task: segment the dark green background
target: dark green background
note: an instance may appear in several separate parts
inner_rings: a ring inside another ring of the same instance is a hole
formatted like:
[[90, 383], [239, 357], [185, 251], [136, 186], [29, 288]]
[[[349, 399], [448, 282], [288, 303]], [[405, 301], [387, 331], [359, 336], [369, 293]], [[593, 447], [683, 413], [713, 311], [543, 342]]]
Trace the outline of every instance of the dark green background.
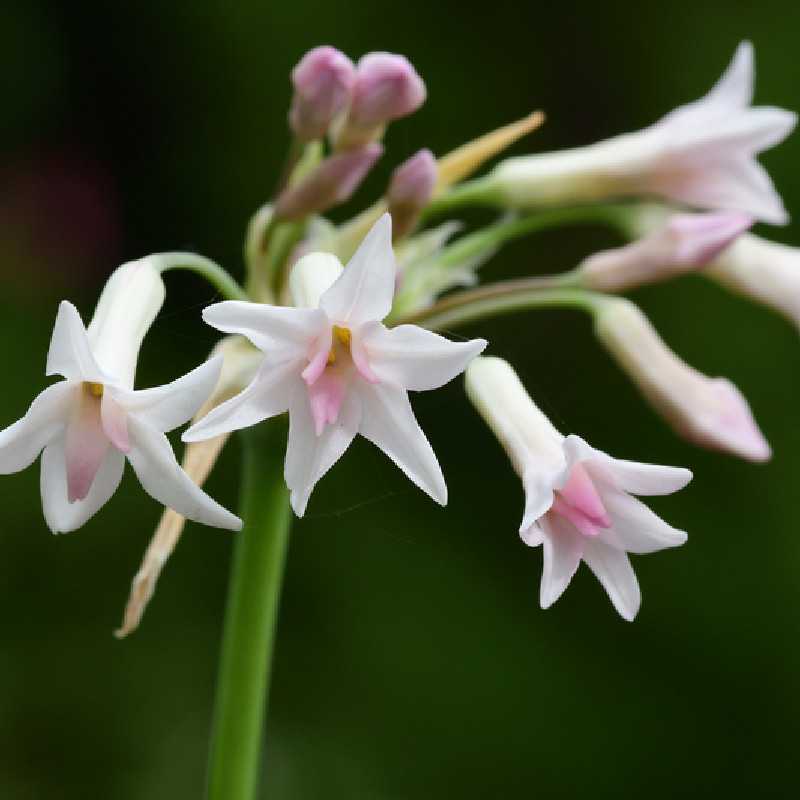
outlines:
[[[504, 455], [465, 401], [459, 383], [414, 401], [449, 480], [450, 506], [439, 510], [362, 440], [319, 487], [292, 541], [278, 641], [265, 798], [409, 798], [797, 796], [800, 530], [797, 333], [786, 322], [694, 278], [635, 295], [675, 349], [706, 373], [727, 375], [743, 389], [775, 450], [775, 460], [761, 468], [692, 448], [672, 437], [593, 340], [587, 319], [567, 314], [518, 315], [471, 331], [491, 339], [491, 352], [511, 359], [556, 425], [622, 457], [691, 466], [697, 477], [685, 492], [652, 505], [691, 537], [683, 549], [634, 560], [645, 600], [635, 625], [623, 623], [585, 567], [553, 610], [537, 608], [541, 555], [519, 543], [522, 490]], [[115, 264], [154, 251], [191, 247], [239, 271], [244, 222], [272, 186], [286, 143], [287, 72], [307, 47], [330, 41], [355, 57], [373, 48], [405, 52], [428, 82], [429, 102], [417, 116], [391, 128], [385, 161], [352, 208], [378, 194], [392, 165], [423, 145], [438, 153], [539, 106], [550, 121], [526, 146], [545, 149], [583, 143], [643, 125], [708, 89], [744, 36], [756, 42], [759, 101], [797, 109], [800, 99], [797, 53], [800, 7], [796, 2], [614, 3], [523, 3], [500, 0], [470, 10], [463, 2], [352, 3], [170, 2], [52, 4], [14, 0], [0, 12], [0, 351], [0, 425], [17, 419], [44, 384], [44, 360], [58, 299], [68, 296], [88, 319], [104, 278]], [[139, 632], [123, 643], [112, 639], [133, 574], [159, 514], [130, 474], [110, 505], [79, 533], [53, 538], [43, 523], [38, 498], [38, 468], [2, 479], [0, 606], [0, 798], [192, 799], [200, 797], [232, 535], [190, 525]], [[169, 299], [141, 354], [139, 386], [166, 382], [200, 362], [215, 339], [198, 314], [214, 293], [184, 273], [168, 277]], [[518, 243], [486, 268], [487, 277], [559, 270], [611, 240], [604, 231], [587, 231]], [[800, 139], [794, 138], [764, 159], [790, 209], [800, 209]], [[214, 497], [235, 506], [239, 450], [234, 441], [208, 484]], [[797, 225], [767, 234], [800, 245]]]

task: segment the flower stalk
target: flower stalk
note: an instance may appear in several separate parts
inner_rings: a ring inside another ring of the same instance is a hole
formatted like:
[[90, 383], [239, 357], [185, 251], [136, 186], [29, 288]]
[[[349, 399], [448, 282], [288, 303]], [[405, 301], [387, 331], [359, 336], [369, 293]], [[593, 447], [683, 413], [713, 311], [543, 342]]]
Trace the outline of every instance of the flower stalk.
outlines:
[[262, 749], [262, 737], [271, 668], [276, 622], [291, 520], [287, 489], [283, 479], [282, 444], [286, 434], [285, 421], [274, 420], [242, 434], [244, 450], [241, 508], [245, 523], [235, 545], [225, 620], [209, 762], [208, 800], [252, 800], [256, 795]]

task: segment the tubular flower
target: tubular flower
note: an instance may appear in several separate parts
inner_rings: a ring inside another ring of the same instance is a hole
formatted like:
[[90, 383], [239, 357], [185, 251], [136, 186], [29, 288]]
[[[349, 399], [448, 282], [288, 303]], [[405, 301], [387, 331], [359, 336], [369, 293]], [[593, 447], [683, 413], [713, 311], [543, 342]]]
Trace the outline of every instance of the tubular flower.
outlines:
[[585, 259], [579, 267], [581, 284], [587, 288], [600, 291], [616, 292], [645, 284], [666, 280], [705, 267], [752, 225], [752, 218], [739, 212], [711, 212], [707, 213], [683, 213], [672, 215], [656, 229], [627, 245], [597, 253]]
[[583, 559], [599, 580], [619, 614], [629, 622], [637, 615], [641, 600], [639, 585], [627, 554], [650, 553], [685, 543], [686, 534], [669, 526], [632, 495], [668, 495], [686, 486], [693, 475], [686, 469], [619, 460], [593, 448], [578, 436], [562, 436], [530, 398], [512, 368], [502, 359], [481, 357], [466, 369], [466, 387], [471, 400], [499, 439], [521, 477], [525, 492], [525, 509], [519, 535], [529, 547], [543, 546], [543, 571], [540, 589], [541, 608], [549, 608], [563, 593]]
[[653, 407], [660, 413], [679, 435], [701, 446], [728, 452], [750, 461], [763, 462], [771, 458], [771, 449], [760, 430], [746, 400], [736, 386], [724, 378], [710, 378], [686, 364], [665, 344], [643, 313], [632, 303], [622, 298], [606, 301], [596, 317], [596, 332], [600, 340], [630, 377]]
[[418, 486], [440, 504], [446, 504], [447, 490], [436, 456], [415, 418], [406, 392], [438, 388], [463, 371], [469, 361], [486, 347], [482, 339], [457, 344], [416, 326], [404, 325], [388, 330], [381, 322], [391, 310], [396, 271], [391, 242], [391, 219], [387, 213], [375, 224], [345, 269], [334, 255], [319, 253], [307, 254], [294, 266], [290, 281], [296, 308], [229, 301], [206, 308], [203, 319], [221, 331], [243, 335], [264, 352], [264, 361], [255, 379], [242, 393], [219, 406], [184, 434], [184, 441], [196, 441], [250, 426], [288, 410], [290, 421], [284, 474], [296, 514], [302, 517], [314, 485], [343, 454], [358, 432], [376, 445]]
[[784, 224], [789, 218], [768, 174], [754, 157], [781, 142], [796, 125], [796, 114], [774, 107], [750, 107], [753, 93], [753, 46], [748, 42], [741, 43], [729, 68], [709, 93], [698, 101], [679, 107], [648, 128], [582, 148], [511, 159], [501, 163], [489, 177], [487, 187], [502, 202], [518, 208], [582, 201], [601, 200], [613, 196], [656, 195], [697, 207], [741, 211], [769, 223]]
[[0, 433], [0, 474], [10, 474], [26, 468], [41, 454], [41, 493], [45, 520], [54, 534], [78, 529], [108, 501], [121, 481], [126, 457], [145, 490], [158, 501], [193, 520], [222, 528], [239, 529], [242, 522], [201, 491], [179, 467], [165, 433], [188, 421], [212, 391], [220, 373], [222, 359], [213, 359], [168, 385], [141, 391], [133, 390], [135, 368], [141, 341], [164, 301], [164, 288], [159, 273], [147, 259], [122, 265], [109, 279], [87, 330], [74, 306], [66, 301], [60, 304], [47, 359], [46, 375], [60, 375], [65, 379], [45, 389], [35, 400], [24, 417]]

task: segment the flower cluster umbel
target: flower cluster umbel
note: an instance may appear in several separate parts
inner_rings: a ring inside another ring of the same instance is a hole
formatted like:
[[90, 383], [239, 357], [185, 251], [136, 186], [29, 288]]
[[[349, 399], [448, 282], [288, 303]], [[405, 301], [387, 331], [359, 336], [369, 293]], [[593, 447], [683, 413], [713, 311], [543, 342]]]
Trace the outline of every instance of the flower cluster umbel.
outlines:
[[[486, 340], [452, 341], [434, 332], [502, 313], [561, 305], [591, 313], [599, 339], [657, 412], [685, 439], [753, 461], [766, 461], [771, 452], [742, 393], [727, 379], [706, 377], [673, 354], [641, 311], [620, 292], [694, 271], [776, 309], [800, 325], [800, 253], [745, 232], [754, 222], [785, 223], [789, 217], [771, 181], [754, 156], [784, 139], [795, 125], [795, 114], [777, 108], [752, 106], [753, 50], [745, 41], [717, 85], [701, 99], [683, 106], [641, 131], [566, 151], [503, 160], [482, 177], [467, 179], [490, 159], [543, 122], [538, 112], [437, 157], [426, 148], [408, 155], [394, 168], [383, 198], [338, 226], [322, 215], [352, 197], [383, 152], [386, 127], [417, 110], [426, 99], [426, 86], [406, 57], [372, 52], [355, 62], [331, 46], [307, 52], [292, 73], [293, 96], [288, 118], [293, 139], [278, 191], [251, 219], [245, 244], [247, 279], [244, 289], [214, 263], [190, 254], [159, 254], [119, 267], [110, 278], [87, 329], [69, 302], [59, 308], [46, 370], [65, 379], [42, 391], [24, 417], [0, 433], [0, 472], [20, 471], [42, 454], [42, 500], [46, 522], [55, 533], [78, 529], [112, 496], [128, 459], [144, 489], [168, 509], [135, 583], [122, 632], [134, 629], [185, 518], [236, 530], [242, 523], [199, 489], [229, 433], [289, 412], [285, 476], [296, 516], [303, 516], [314, 487], [359, 433], [383, 451], [418, 487], [444, 506], [448, 493], [439, 463], [412, 410], [408, 392], [435, 390], [466, 370], [466, 394], [502, 444], [522, 481], [526, 499], [520, 536], [529, 547], [543, 546], [542, 607], [548, 607], [562, 594], [582, 560], [595, 573], [621, 617], [634, 619], [641, 596], [627, 553], [647, 553], [682, 544], [687, 536], [659, 519], [633, 495], [665, 495], [681, 489], [692, 479], [689, 470], [617, 459], [557, 430], [535, 404], [511, 367], [498, 356], [481, 356]], [[164, 299], [163, 271], [191, 267], [211, 281], [226, 299], [203, 310], [204, 321], [225, 334], [209, 361], [167, 386], [136, 391], [134, 377], [139, 348]], [[478, 282], [478, 268], [507, 241], [547, 228], [584, 222], [607, 223], [629, 243], [590, 255], [569, 271], [462, 289]], [[468, 204], [500, 209], [500, 220], [464, 233], [458, 221], [441, 217]], [[192, 419], [183, 469], [177, 464], [164, 433]]]

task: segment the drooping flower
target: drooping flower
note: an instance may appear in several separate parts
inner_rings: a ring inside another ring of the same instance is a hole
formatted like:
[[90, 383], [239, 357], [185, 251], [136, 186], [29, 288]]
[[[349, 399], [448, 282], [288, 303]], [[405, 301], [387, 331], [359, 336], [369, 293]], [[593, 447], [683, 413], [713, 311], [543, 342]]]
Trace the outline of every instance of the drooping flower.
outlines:
[[524, 484], [525, 508], [519, 535], [529, 547], [543, 546], [543, 571], [540, 589], [541, 608], [549, 608], [565, 590], [583, 560], [603, 585], [616, 610], [625, 619], [631, 621], [639, 610], [641, 598], [639, 586], [627, 554], [650, 553], [684, 544], [687, 534], [668, 525], [632, 495], [666, 495], [682, 489], [692, 478], [690, 470], [619, 460], [591, 447], [577, 435], [563, 436], [535, 405], [512, 368], [503, 359], [482, 357], [472, 362], [465, 373], [469, 398], [500, 440]]
[[221, 370], [221, 359], [212, 359], [169, 385], [138, 391], [133, 389], [136, 364], [142, 340], [164, 300], [164, 287], [159, 273], [146, 258], [119, 267], [107, 282], [88, 330], [72, 303], [61, 302], [47, 358], [46, 375], [60, 375], [65, 379], [43, 390], [22, 419], [0, 432], [0, 474], [14, 473], [27, 467], [41, 454], [41, 493], [45, 520], [54, 533], [77, 530], [109, 500], [121, 481], [126, 457], [143, 487], [152, 497], [192, 520], [219, 527], [239, 530], [241, 521], [201, 491], [179, 467], [165, 433], [188, 421], [213, 390]]
[[665, 344], [646, 317], [632, 302], [616, 297], [605, 302], [595, 317], [595, 327], [598, 337], [646, 398], [680, 436], [701, 446], [728, 452], [750, 461], [762, 462], [771, 458], [771, 449], [760, 430], [746, 400], [736, 386], [724, 378], [710, 378], [686, 364]]
[[324, 137], [332, 121], [349, 104], [356, 77], [354, 64], [347, 56], [331, 46], [319, 46], [307, 52], [293, 70], [291, 76], [294, 91], [289, 116], [290, 126], [299, 140], [308, 141]]
[[601, 200], [616, 196], [656, 195], [701, 208], [741, 211], [766, 222], [784, 224], [789, 218], [769, 176], [754, 156], [780, 143], [796, 125], [796, 114], [774, 107], [750, 107], [753, 93], [753, 48], [749, 42], [741, 43], [729, 68], [710, 92], [698, 101], [679, 107], [648, 128], [585, 147], [557, 152], [510, 159], [500, 164], [482, 184], [500, 203], [519, 208], [533, 208], [544, 205]]
[[582, 286], [598, 291], [616, 292], [642, 285], [669, 279], [691, 271], [699, 270], [711, 262], [752, 225], [752, 218], [739, 212], [710, 212], [706, 213], [680, 213], [670, 216], [658, 227], [627, 245], [593, 254], [578, 266]]
[[319, 253], [305, 255], [292, 270], [290, 286], [296, 307], [280, 307], [233, 301], [220, 303], [205, 309], [204, 320], [219, 330], [243, 335], [264, 352], [264, 361], [254, 381], [242, 393], [218, 407], [183, 435], [186, 442], [209, 438], [228, 431], [244, 428], [288, 410], [290, 421], [284, 474], [296, 514], [302, 517], [314, 485], [342, 455], [358, 432], [385, 452], [415, 484], [441, 504], [446, 503], [446, 487], [436, 456], [417, 422], [408, 399], [408, 391], [422, 391], [440, 387], [462, 372], [468, 362], [487, 345], [482, 339], [457, 344], [412, 324], [388, 329], [381, 323], [392, 307], [396, 271], [391, 242], [391, 219], [387, 213], [377, 222], [345, 269], [334, 255]]

